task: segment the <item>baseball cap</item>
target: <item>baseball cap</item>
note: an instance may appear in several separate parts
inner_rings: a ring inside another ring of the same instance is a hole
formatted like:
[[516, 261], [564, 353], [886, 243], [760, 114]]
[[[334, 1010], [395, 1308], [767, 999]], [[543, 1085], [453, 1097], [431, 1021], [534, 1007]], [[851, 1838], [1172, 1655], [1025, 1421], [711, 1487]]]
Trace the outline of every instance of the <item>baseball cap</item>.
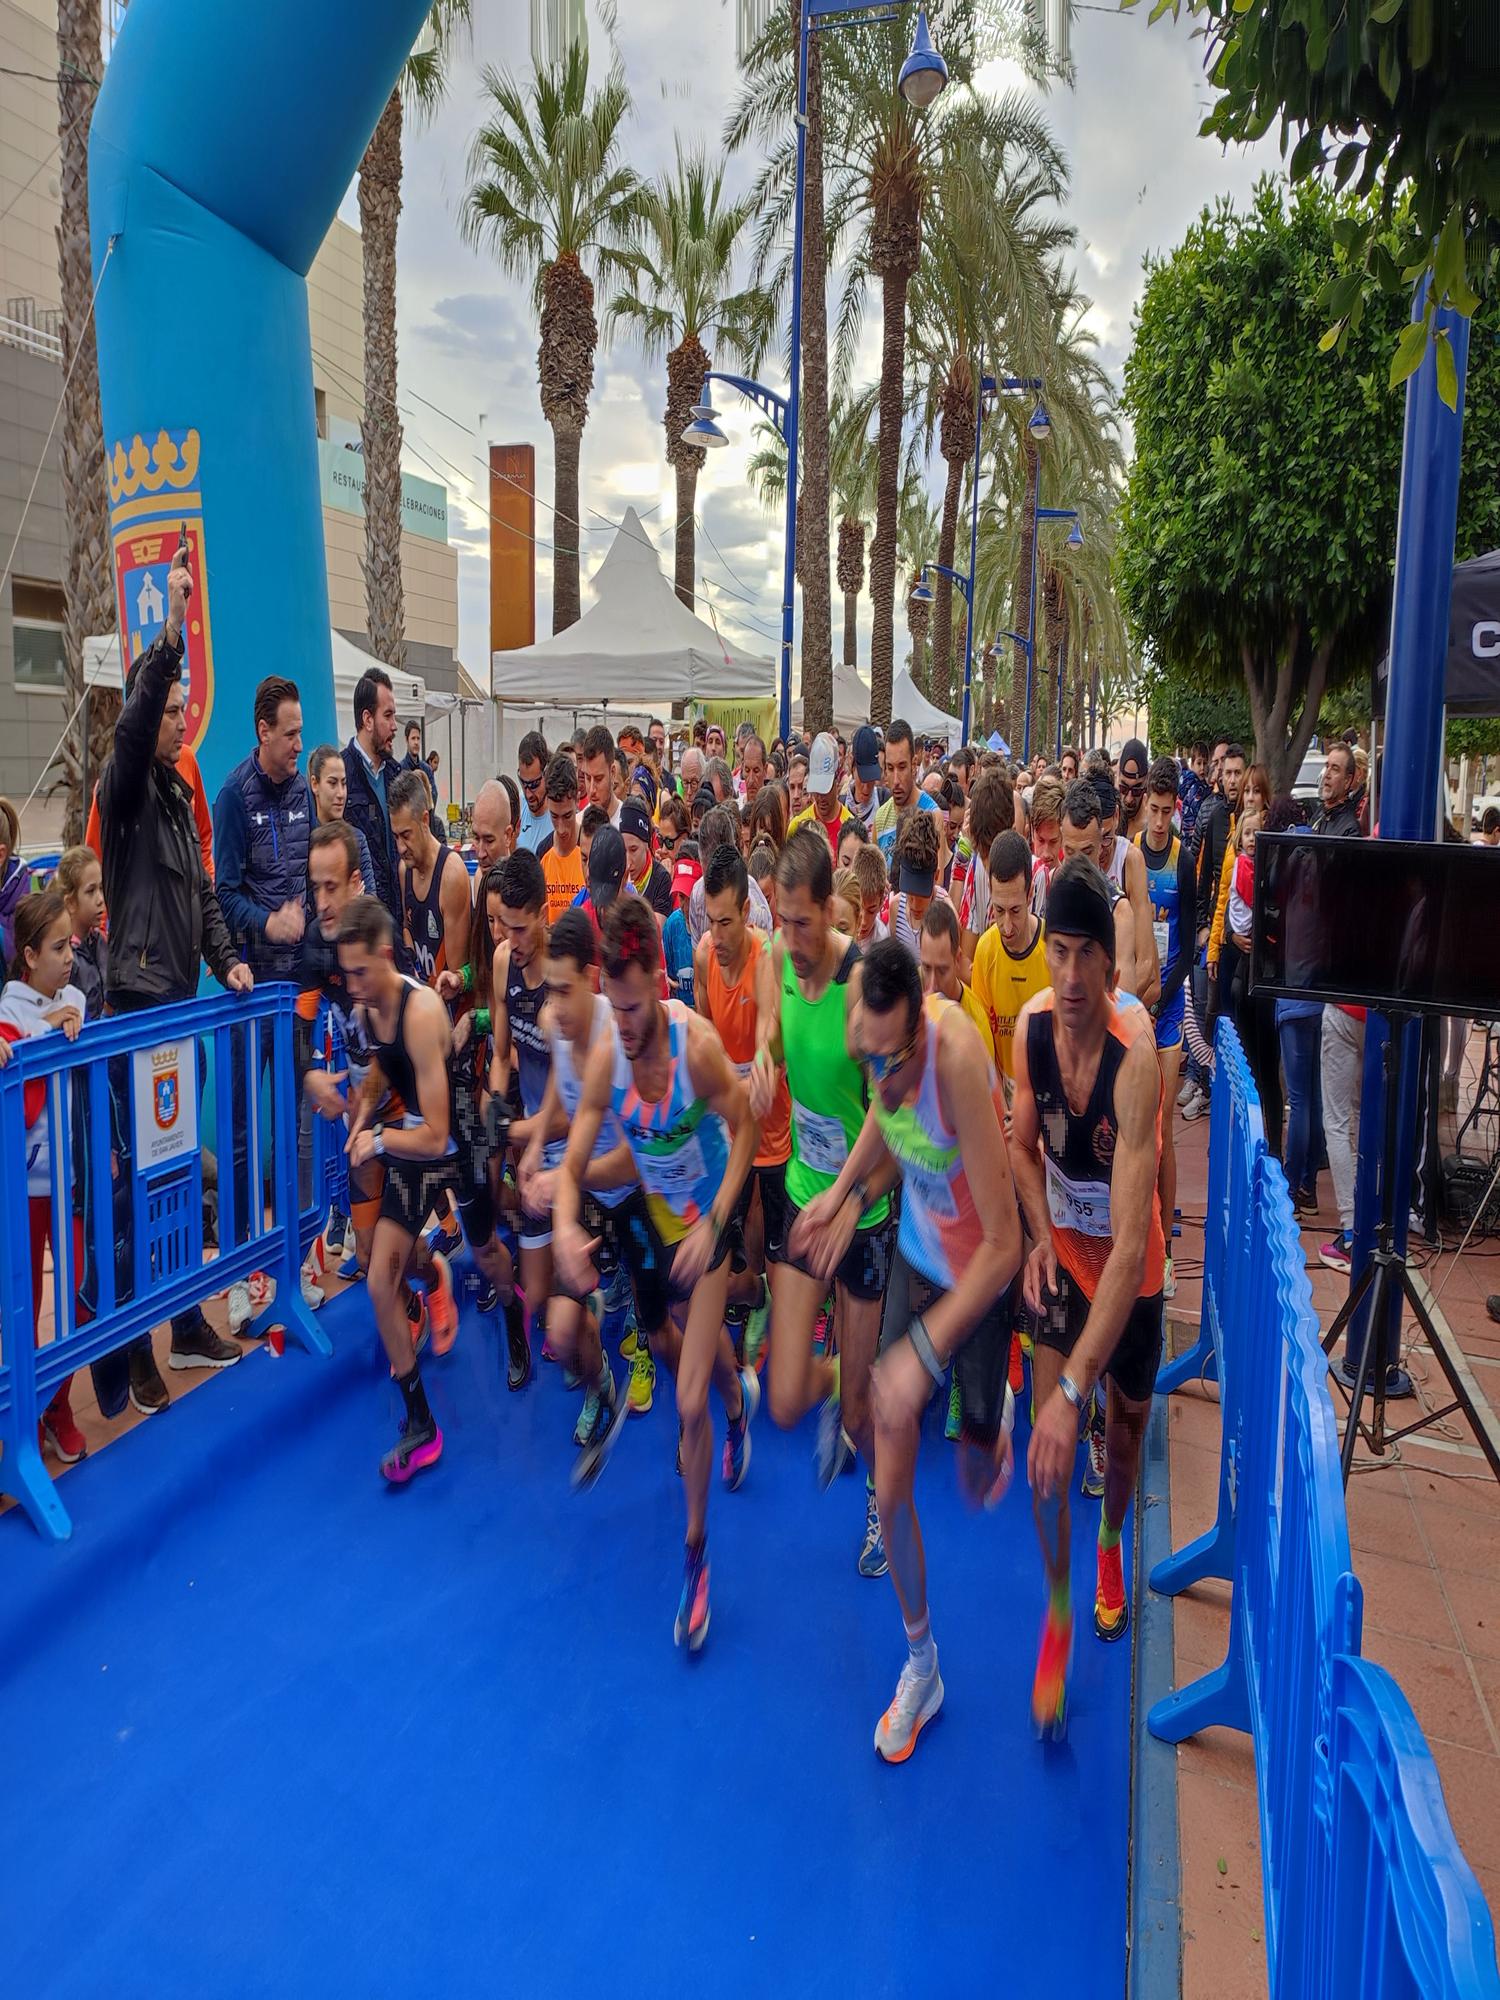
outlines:
[[878, 782], [881, 775], [880, 752], [881, 747], [879, 735], [873, 727], [866, 725], [855, 730], [852, 748], [856, 775], [864, 783]]
[[652, 825], [649, 811], [643, 801], [632, 797], [622, 801], [619, 812], [619, 831], [622, 835], [629, 835], [649, 844], [652, 834]]
[[837, 780], [839, 761], [838, 745], [832, 734], [825, 732], [816, 737], [812, 746], [806, 789], [810, 793], [823, 795], [833, 790]]
[[[1130, 778], [1132, 782], [1145, 782], [1149, 768], [1149, 753], [1143, 740], [1132, 738], [1125, 743], [1120, 753], [1117, 769], [1121, 778]], [[1134, 776], [1126, 770], [1127, 765], [1134, 765]]]
[[699, 861], [689, 857], [679, 857], [674, 864], [671, 887], [673, 896], [690, 895], [695, 884], [701, 879], [703, 871]]
[[626, 859], [623, 836], [615, 827], [606, 824], [595, 833], [590, 847], [588, 875], [589, 892], [596, 911], [601, 915], [619, 893], [626, 873]]

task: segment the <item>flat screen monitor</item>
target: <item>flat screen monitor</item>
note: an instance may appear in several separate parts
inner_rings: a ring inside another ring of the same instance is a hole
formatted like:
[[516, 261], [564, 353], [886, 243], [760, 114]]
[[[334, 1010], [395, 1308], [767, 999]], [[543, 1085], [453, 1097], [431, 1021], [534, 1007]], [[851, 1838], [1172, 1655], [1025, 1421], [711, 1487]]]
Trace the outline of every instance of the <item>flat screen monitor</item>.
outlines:
[[1260, 835], [1256, 841], [1251, 980], [1256, 990], [1278, 995], [1371, 1006], [1384, 1011], [1434, 1013], [1484, 1020], [1500, 1019], [1500, 851], [1451, 843], [1324, 837], [1301, 831]]

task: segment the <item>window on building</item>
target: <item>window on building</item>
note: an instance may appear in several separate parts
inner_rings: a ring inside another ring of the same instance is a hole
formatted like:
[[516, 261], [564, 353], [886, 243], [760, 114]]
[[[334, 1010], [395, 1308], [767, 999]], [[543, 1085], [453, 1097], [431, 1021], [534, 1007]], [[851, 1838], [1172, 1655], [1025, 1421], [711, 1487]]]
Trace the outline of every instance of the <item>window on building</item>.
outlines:
[[60, 690], [64, 684], [63, 632], [65, 611], [63, 588], [59, 585], [16, 578], [12, 584], [14, 675], [16, 686]]
[[315, 416], [317, 436], [321, 439], [326, 439], [328, 435], [327, 393], [322, 387], [315, 387]]

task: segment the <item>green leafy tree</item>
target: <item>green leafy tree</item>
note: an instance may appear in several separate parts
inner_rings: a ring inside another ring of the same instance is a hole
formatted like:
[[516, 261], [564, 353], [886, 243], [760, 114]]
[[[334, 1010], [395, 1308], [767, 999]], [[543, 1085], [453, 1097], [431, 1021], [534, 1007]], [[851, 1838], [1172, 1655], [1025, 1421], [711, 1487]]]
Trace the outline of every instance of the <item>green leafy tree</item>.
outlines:
[[[1325, 295], [1329, 346], [1357, 331], [1374, 279], [1386, 296], [1405, 295], [1426, 274], [1433, 280], [1421, 321], [1395, 329], [1391, 384], [1415, 371], [1431, 338], [1434, 310], [1443, 301], [1472, 314], [1492, 279], [1500, 232], [1500, 43], [1493, 0], [1154, 0], [1150, 19], [1185, 13], [1202, 22], [1209, 46], [1209, 78], [1220, 94], [1201, 130], [1229, 145], [1259, 140], [1278, 122], [1283, 155], [1297, 132], [1288, 167], [1293, 184], [1317, 174], [1372, 200], [1350, 242], [1362, 267], [1335, 274]], [[1452, 351], [1439, 333], [1439, 389], [1451, 408], [1457, 399]], [[1400, 216], [1403, 228], [1394, 244], [1383, 233]]]
[[[1163, 671], [1205, 688], [1243, 688], [1258, 750], [1277, 786], [1286, 785], [1306, 752], [1326, 690], [1369, 671], [1387, 636], [1401, 438], [1401, 402], [1389, 389], [1385, 357], [1404, 311], [1400, 301], [1379, 294], [1349, 333], [1342, 359], [1319, 354], [1320, 296], [1340, 267], [1334, 229], [1343, 209], [1332, 191], [1310, 182], [1286, 197], [1266, 179], [1244, 213], [1225, 202], [1202, 214], [1177, 250], [1149, 265], [1126, 372], [1125, 408], [1134, 428], [1135, 450], [1120, 521], [1119, 589], [1138, 638]], [[1493, 349], [1476, 342], [1469, 378], [1467, 435], [1459, 518], [1459, 556], [1494, 546], [1500, 528], [1500, 437]]]

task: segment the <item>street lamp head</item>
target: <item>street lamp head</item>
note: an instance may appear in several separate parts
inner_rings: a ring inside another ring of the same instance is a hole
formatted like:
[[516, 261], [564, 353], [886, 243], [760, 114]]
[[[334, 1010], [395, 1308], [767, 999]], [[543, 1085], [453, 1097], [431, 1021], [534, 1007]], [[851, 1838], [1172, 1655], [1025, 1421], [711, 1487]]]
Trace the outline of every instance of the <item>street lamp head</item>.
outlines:
[[916, 111], [922, 112], [931, 107], [948, 83], [948, 67], [934, 46], [924, 9], [919, 9], [911, 50], [900, 72], [899, 89], [906, 102]]
[[1028, 424], [1028, 430], [1034, 444], [1040, 445], [1046, 442], [1050, 435], [1051, 429], [1050, 418], [1042, 401], [1039, 398]]
[[1066, 546], [1075, 550], [1084, 547], [1084, 538], [1080, 521], [1075, 517], [1066, 542]]
[[729, 441], [716, 422], [716, 412], [706, 397], [692, 411], [693, 420], [683, 433], [681, 441], [685, 444], [706, 449], [717, 449], [726, 447]]
[[920, 604], [931, 605], [934, 601], [934, 594], [927, 580], [927, 574], [924, 570], [919, 581], [910, 593], [910, 601]]

